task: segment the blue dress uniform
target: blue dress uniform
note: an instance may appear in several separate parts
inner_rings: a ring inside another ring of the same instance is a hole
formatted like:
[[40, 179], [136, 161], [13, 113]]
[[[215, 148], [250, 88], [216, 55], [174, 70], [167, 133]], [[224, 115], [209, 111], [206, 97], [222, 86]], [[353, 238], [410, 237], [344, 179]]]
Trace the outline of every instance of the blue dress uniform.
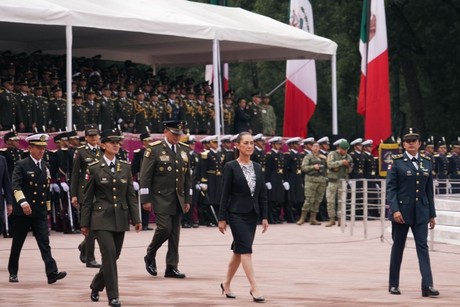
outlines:
[[[277, 224], [281, 223], [280, 218], [280, 213], [281, 207], [285, 200], [285, 189], [283, 185], [284, 177], [284, 157], [283, 153], [279, 150], [272, 149], [266, 156], [266, 161], [265, 178], [268, 191], [268, 220], [270, 224]], [[282, 141], [281, 137], [275, 137], [269, 140], [270, 143], [281, 143]]]
[[[19, 265], [19, 259], [22, 247], [29, 231], [31, 227], [36, 240], [43, 260], [44, 261], [49, 285], [66, 276], [66, 272], [58, 272], [56, 261], [52, 258], [49, 238], [47, 214], [50, 198], [49, 188], [51, 176], [48, 163], [41, 159], [37, 161], [31, 156], [18, 162], [14, 169], [12, 180], [12, 187], [14, 195], [13, 211], [14, 219], [14, 232], [8, 266], [8, 270], [10, 275], [9, 282], [18, 282], [17, 276]], [[36, 134], [26, 138], [30, 145], [37, 146], [46, 146], [48, 137], [46, 134]], [[30, 206], [31, 211], [26, 214], [25, 210]]]
[[[433, 283], [427, 242], [428, 230], [427, 225], [431, 219], [436, 217], [433, 195], [433, 180], [431, 170], [431, 163], [429, 158], [425, 156], [414, 157], [418, 161], [413, 161], [406, 151], [404, 154], [393, 156], [393, 163], [389, 168], [388, 174], [386, 179], [387, 187], [387, 196], [391, 212], [392, 230], [393, 244], [391, 254], [389, 281], [390, 293], [395, 294], [400, 294], [399, 289], [399, 281], [400, 269], [407, 236], [409, 228], [412, 230], [414, 236], [420, 270], [422, 277], [422, 291], [432, 287]], [[403, 225], [394, 221], [393, 213], [400, 211], [404, 220]]]
[[289, 184], [289, 189], [287, 192], [287, 197], [284, 208], [284, 218], [289, 223], [293, 223], [297, 221], [300, 210], [304, 201], [304, 178], [301, 169], [302, 161], [301, 154], [293, 147], [302, 140], [298, 137], [287, 140], [286, 142], [291, 148], [288, 152], [284, 154], [284, 167], [285, 179]]
[[455, 140], [452, 144], [453, 147], [449, 163], [449, 178], [453, 180], [451, 182], [452, 188], [452, 194], [456, 194], [460, 193], [460, 142], [456, 141]]

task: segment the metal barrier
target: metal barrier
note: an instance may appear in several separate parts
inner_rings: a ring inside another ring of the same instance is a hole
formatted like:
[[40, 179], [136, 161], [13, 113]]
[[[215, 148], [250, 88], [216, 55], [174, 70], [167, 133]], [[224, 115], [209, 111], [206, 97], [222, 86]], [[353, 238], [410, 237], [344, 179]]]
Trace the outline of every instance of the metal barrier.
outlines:
[[[340, 217], [341, 221], [341, 229], [343, 233], [345, 231], [347, 216], [350, 218], [350, 235], [354, 235], [354, 228], [356, 219], [362, 219], [364, 225], [363, 229], [364, 233], [364, 238], [367, 239], [368, 233], [367, 234], [368, 226], [367, 224], [369, 219], [380, 220], [381, 224], [380, 239], [382, 243], [384, 240], [385, 224], [387, 208], [386, 203], [386, 184], [385, 179], [351, 179], [349, 180], [341, 180], [338, 192], [339, 194], [340, 192], [339, 203], [341, 213]], [[379, 214], [376, 216], [369, 216], [369, 209], [374, 209]], [[357, 214], [357, 210], [362, 211], [362, 214]]]

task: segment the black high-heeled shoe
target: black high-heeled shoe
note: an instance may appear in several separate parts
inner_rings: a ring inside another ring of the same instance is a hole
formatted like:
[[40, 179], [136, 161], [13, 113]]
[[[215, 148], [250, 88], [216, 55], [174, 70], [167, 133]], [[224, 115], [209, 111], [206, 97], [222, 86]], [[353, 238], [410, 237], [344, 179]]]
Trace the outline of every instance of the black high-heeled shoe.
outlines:
[[253, 296], [252, 291], [250, 291], [250, 295], [252, 296], [254, 302], [260, 303], [265, 301], [265, 298], [262, 296], [254, 297], [254, 294]]
[[223, 283], [221, 283], [220, 286], [222, 290], [222, 295], [225, 294], [227, 298], [231, 298], [233, 299], [237, 297], [232, 293], [227, 293], [224, 288], [223, 285]]

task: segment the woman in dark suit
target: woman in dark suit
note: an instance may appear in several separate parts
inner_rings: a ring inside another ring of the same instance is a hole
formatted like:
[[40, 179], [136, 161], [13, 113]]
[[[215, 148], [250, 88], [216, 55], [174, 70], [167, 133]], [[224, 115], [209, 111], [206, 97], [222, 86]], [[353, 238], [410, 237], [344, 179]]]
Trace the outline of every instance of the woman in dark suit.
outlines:
[[254, 150], [254, 142], [250, 132], [241, 132], [236, 139], [237, 159], [226, 163], [223, 172], [223, 185], [219, 216], [219, 231], [224, 234], [228, 223], [232, 232], [233, 238], [232, 248], [233, 252], [228, 268], [225, 280], [221, 284], [222, 293], [228, 298], [236, 298], [231, 289], [231, 282], [240, 264], [242, 265], [250, 285], [250, 293], [255, 302], [262, 302], [265, 300], [260, 291], [255, 280], [254, 272], [252, 262], [252, 246], [259, 216], [262, 220], [263, 233], [268, 229], [267, 210], [267, 193], [261, 166], [257, 163], [251, 161], [250, 158]]
[[125, 231], [129, 231], [129, 220], [131, 219], [138, 233], [142, 228], [139, 215], [139, 210], [133, 185], [130, 165], [126, 162], [116, 159], [115, 155], [119, 152], [121, 137], [116, 130], [106, 130], [101, 133], [101, 147], [105, 154], [98, 160], [89, 165], [87, 171], [87, 183], [85, 187], [85, 195], [83, 204], [81, 208], [81, 233], [86, 236], [91, 228], [100, 248], [102, 259], [102, 265], [99, 272], [95, 275], [90, 286], [91, 290], [90, 300], [99, 301], [99, 292], [106, 288], [110, 306], [121, 306], [118, 291], [117, 260], [120, 255], [124, 239]]

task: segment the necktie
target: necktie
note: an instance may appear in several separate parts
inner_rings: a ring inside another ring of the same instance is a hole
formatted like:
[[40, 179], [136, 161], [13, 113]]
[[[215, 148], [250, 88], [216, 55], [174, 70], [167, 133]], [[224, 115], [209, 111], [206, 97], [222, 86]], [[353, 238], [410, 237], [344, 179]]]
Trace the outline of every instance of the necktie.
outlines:
[[40, 170], [41, 170], [40, 163], [41, 162], [37, 162], [37, 164], [36, 164], [39, 169]]
[[175, 153], [175, 145], [173, 145], [175, 144], [171, 145], [171, 148], [174, 153]]
[[411, 160], [417, 170], [418, 170], [419, 166], [418, 168], [418, 159], [414, 157], [411, 159]]
[[96, 153], [97, 149], [96, 151], [96, 148], [94, 148], [92, 149], [93, 153]]
[[113, 162], [111, 162], [110, 165], [111, 172], [114, 173], [115, 171], [115, 166]]

